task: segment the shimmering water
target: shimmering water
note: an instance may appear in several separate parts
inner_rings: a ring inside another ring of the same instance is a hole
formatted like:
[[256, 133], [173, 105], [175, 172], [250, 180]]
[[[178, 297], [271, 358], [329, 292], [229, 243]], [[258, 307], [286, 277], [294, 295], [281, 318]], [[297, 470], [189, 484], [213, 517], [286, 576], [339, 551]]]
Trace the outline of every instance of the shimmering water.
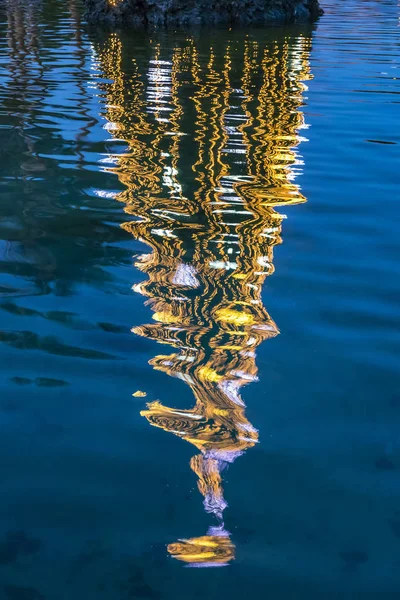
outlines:
[[261, 599], [398, 598], [400, 585], [400, 393], [397, 380], [399, 343], [399, 97], [400, 87], [398, 7], [394, 1], [325, 1], [326, 14], [314, 27], [156, 34], [86, 31], [76, 0], [26, 3], [15, 0], [2, 5], [0, 35], [0, 357], [2, 489], [0, 505], [0, 596], [1, 600], [154, 598]]

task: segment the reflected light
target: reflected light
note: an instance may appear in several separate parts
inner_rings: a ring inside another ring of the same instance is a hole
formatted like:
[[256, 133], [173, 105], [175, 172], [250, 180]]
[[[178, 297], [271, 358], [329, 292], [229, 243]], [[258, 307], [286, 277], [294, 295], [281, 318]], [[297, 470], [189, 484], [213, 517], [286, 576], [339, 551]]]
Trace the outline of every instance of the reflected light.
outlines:
[[310, 39], [301, 37], [263, 44], [245, 39], [234, 45], [199, 51], [190, 37], [170, 50], [155, 42], [146, 67], [129, 57], [129, 72], [122, 68], [124, 48], [118, 35], [113, 34], [97, 49], [99, 66], [110, 83], [100, 83], [106, 95], [104, 112], [110, 133], [127, 143], [129, 149], [113, 164], [102, 163], [106, 171], [116, 174], [126, 190], [117, 196], [130, 218], [122, 226], [151, 250], [137, 260], [136, 266], [147, 278], [135, 287], [153, 312], [153, 322], [135, 327], [132, 332], [172, 348], [172, 352], [155, 356], [150, 362], [154, 369], [181, 380], [191, 389], [195, 403], [187, 409], [166, 406], [160, 401], [150, 402], [141, 413], [152, 425], [186, 440], [198, 450], [189, 465], [196, 475], [205, 510], [214, 521], [206, 534], [167, 545], [171, 557], [193, 566], [225, 566], [235, 558], [235, 547], [224, 524], [225, 502], [222, 475], [225, 468], [258, 442], [258, 432], [246, 417], [241, 387], [257, 381], [256, 351], [261, 342], [279, 335], [279, 329], [263, 305], [262, 290], [265, 279], [274, 272], [273, 249], [281, 243], [282, 207], [307, 201], [295, 181], [303, 165], [297, 148], [301, 139], [298, 133], [305, 125], [300, 109], [306, 80], [311, 78], [308, 65]]

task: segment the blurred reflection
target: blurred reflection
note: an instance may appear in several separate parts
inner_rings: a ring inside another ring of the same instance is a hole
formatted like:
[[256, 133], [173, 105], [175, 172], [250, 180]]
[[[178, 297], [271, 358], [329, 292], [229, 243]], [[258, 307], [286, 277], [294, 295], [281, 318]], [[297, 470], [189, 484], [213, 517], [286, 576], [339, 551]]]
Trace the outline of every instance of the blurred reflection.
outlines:
[[112, 279], [105, 268], [121, 261], [122, 252], [118, 249], [111, 249], [111, 245], [125, 239], [126, 235], [119, 229], [120, 211], [111, 214], [109, 201], [96, 197], [96, 190], [103, 187], [104, 174], [89, 169], [94, 145], [90, 140], [91, 130], [97, 121], [90, 81], [90, 46], [82, 31], [79, 0], [69, 0], [60, 6], [49, 0], [5, 0], [0, 6], [0, 47], [3, 59], [0, 63], [0, 123], [3, 152], [0, 170], [1, 201], [0, 206], [0, 299], [55, 294], [59, 296], [71, 295], [81, 282], [100, 287]]
[[[152, 55], [136, 64], [135, 58], [124, 56], [123, 41], [114, 33], [97, 48], [100, 67], [111, 83], [101, 84], [106, 97], [106, 129], [128, 145], [124, 155], [109, 155], [106, 170], [116, 173], [127, 189], [117, 196], [133, 219], [123, 225], [134, 237], [146, 243], [152, 250], [135, 264], [147, 278], [133, 289], [144, 296], [152, 310], [154, 323], [136, 327], [133, 332], [174, 348], [173, 353], [160, 354], [151, 360], [152, 367], [184, 381], [194, 393], [194, 407], [183, 410], [152, 401], [142, 413], [149, 422], [192, 443], [199, 452], [189, 463], [197, 477], [206, 512], [215, 518], [207, 534], [168, 545], [171, 556], [195, 566], [224, 566], [235, 557], [235, 548], [224, 525], [223, 514], [227, 504], [223, 496], [222, 475], [224, 468], [258, 442], [258, 432], [246, 417], [244, 403], [240, 394], [242, 386], [257, 380], [256, 351], [261, 342], [280, 333], [261, 301], [264, 279], [273, 273], [273, 247], [281, 242], [281, 226], [284, 215], [275, 208], [306, 201], [295, 181], [302, 164], [297, 148], [304, 122], [300, 109], [305, 80], [310, 78], [308, 63], [310, 39], [302, 36], [285, 38], [262, 45], [247, 38], [236, 38], [232, 44], [211, 47], [189, 38], [169, 49], [166, 43], [153, 42]], [[148, 70], [140, 69], [145, 61]]]
[[40, 32], [39, 23], [41, 4], [40, 0], [29, 2], [25, 0], [5, 0], [4, 7], [6, 11], [7, 21], [7, 40], [10, 51], [10, 56], [14, 58], [19, 55], [32, 54], [39, 62], [39, 46]]

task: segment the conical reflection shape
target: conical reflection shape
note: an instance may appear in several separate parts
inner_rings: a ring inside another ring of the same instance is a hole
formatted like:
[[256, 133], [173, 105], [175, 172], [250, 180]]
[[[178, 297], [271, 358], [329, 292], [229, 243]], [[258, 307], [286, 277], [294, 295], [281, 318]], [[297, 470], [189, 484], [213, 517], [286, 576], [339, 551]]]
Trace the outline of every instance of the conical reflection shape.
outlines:
[[273, 273], [273, 248], [280, 243], [284, 206], [306, 201], [295, 181], [303, 163], [297, 151], [304, 122], [300, 109], [306, 80], [310, 78], [308, 63], [310, 39], [302, 35], [285, 37], [262, 44], [240, 35], [231, 45], [210, 45], [192, 38], [176, 42], [174, 48], [155, 40], [146, 58], [146, 69], [131, 56], [125, 58], [123, 41], [113, 33], [97, 48], [100, 69], [111, 82], [102, 84], [108, 105], [105, 114], [111, 134], [127, 144], [126, 153], [109, 157], [108, 171], [116, 173], [126, 189], [116, 197], [133, 218], [122, 226], [136, 238], [149, 246], [150, 253], [141, 256], [136, 265], [147, 277], [133, 289], [144, 296], [153, 313], [153, 323], [135, 327], [133, 332], [174, 349], [151, 359], [153, 368], [184, 381], [193, 391], [194, 404], [185, 410], [167, 406], [160, 401], [152, 402], [141, 413], [151, 424], [189, 441], [198, 451], [189, 464], [197, 477], [206, 512], [215, 518], [207, 534], [169, 544], [168, 551], [175, 558], [193, 566], [222, 566], [233, 560], [236, 550], [222, 519], [227, 504], [223, 496], [222, 476], [224, 468], [258, 442], [258, 431], [247, 419], [240, 388], [257, 380], [256, 351], [261, 342], [277, 335], [279, 329], [263, 305], [262, 290], [265, 279]]

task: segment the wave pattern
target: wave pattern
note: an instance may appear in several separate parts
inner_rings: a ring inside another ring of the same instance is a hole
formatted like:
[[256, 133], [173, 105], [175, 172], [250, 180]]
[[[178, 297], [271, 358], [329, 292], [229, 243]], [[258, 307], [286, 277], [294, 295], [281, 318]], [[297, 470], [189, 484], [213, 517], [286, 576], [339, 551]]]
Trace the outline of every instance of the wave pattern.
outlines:
[[[153, 310], [153, 323], [134, 327], [134, 333], [171, 347], [174, 352], [156, 355], [151, 361], [153, 368], [184, 381], [193, 390], [194, 406], [183, 410], [152, 401], [141, 413], [151, 424], [192, 443], [199, 452], [190, 462], [204, 500], [204, 509], [216, 519], [206, 535], [178, 541], [168, 546], [171, 556], [194, 566], [224, 566], [235, 557], [235, 547], [224, 525], [223, 514], [227, 504], [223, 494], [222, 475], [224, 468], [258, 442], [258, 430], [247, 420], [241, 387], [257, 380], [256, 349], [263, 341], [278, 335], [279, 329], [263, 305], [262, 290], [265, 279], [274, 272], [273, 249], [281, 240], [283, 214], [275, 209], [306, 201], [295, 179], [302, 167], [298, 149], [304, 121], [300, 108], [306, 80], [311, 77], [308, 66], [310, 38], [289, 36], [284, 42], [263, 46], [246, 38], [234, 47], [199, 49], [195, 39], [187, 39], [170, 50], [161, 43], [155, 41], [146, 72], [133, 60], [133, 69], [125, 70], [124, 46], [117, 34], [112, 34], [97, 47], [98, 66], [111, 83], [100, 83], [106, 98], [106, 126], [115, 137], [127, 143], [125, 154], [109, 155], [106, 170], [116, 174], [126, 189], [116, 197], [131, 218], [122, 226], [151, 249], [135, 263], [147, 278], [134, 288]], [[194, 130], [194, 135], [187, 134], [187, 123]], [[262, 75], [261, 89], [255, 84]]]

